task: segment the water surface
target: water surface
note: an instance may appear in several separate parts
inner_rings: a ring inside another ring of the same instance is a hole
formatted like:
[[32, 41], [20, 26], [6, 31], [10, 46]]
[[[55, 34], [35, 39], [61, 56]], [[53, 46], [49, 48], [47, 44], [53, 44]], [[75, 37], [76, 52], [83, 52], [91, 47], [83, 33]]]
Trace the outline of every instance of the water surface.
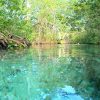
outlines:
[[5, 51], [0, 51], [0, 100], [100, 100], [100, 48], [99, 46], [87, 45], [59, 45], [55, 46], [41, 46], [23, 50]]

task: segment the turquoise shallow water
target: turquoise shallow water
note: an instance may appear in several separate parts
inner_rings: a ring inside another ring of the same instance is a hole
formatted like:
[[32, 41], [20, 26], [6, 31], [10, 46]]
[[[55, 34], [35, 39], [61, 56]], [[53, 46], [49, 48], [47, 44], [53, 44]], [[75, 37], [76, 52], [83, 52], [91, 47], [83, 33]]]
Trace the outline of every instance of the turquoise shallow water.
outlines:
[[0, 51], [0, 100], [100, 100], [100, 48], [99, 46], [87, 45], [70, 45], [64, 46], [59, 45], [55, 46], [47, 46], [36, 47], [28, 49], [23, 50], [7, 51]]

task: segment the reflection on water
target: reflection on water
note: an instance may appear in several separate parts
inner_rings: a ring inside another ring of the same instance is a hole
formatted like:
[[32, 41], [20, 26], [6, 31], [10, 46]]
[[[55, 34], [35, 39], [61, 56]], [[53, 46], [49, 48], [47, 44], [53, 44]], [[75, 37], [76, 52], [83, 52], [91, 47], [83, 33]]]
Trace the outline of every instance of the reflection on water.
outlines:
[[55, 46], [49, 46], [43, 47], [45, 46], [31, 48], [31, 49], [21, 51], [15, 50], [17, 51], [1, 51], [0, 54], [0, 100], [99, 100], [100, 96], [100, 47], [91, 45], [90, 46], [86, 45], [68, 45], [66, 46], [59, 45]]
[[84, 100], [81, 96], [76, 93], [75, 89], [71, 86], [66, 86], [63, 88], [59, 88], [57, 92], [53, 94], [55, 94], [55, 95], [52, 100], [66, 100], [64, 99], [69, 100]]

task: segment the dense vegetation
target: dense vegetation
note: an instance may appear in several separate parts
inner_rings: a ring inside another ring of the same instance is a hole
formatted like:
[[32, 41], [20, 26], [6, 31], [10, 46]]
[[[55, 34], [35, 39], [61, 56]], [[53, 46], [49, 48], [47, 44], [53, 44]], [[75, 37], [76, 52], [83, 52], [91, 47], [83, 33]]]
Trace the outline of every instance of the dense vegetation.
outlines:
[[7, 36], [9, 34], [11, 34], [19, 36], [27, 39], [31, 42], [38, 43], [82, 43], [88, 43], [99, 44], [100, 42], [100, 0], [0, 0], [0, 33], [1, 33]]

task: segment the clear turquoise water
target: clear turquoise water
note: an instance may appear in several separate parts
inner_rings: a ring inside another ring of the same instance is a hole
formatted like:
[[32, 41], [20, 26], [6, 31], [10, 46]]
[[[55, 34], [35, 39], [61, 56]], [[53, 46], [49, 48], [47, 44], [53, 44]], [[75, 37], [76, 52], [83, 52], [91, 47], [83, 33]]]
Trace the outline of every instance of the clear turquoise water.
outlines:
[[22, 50], [8, 51], [0, 51], [0, 100], [100, 100], [100, 48], [99, 46], [87, 45], [69, 45], [65, 46], [57, 45], [58, 46], [46, 47], [40, 47]]

